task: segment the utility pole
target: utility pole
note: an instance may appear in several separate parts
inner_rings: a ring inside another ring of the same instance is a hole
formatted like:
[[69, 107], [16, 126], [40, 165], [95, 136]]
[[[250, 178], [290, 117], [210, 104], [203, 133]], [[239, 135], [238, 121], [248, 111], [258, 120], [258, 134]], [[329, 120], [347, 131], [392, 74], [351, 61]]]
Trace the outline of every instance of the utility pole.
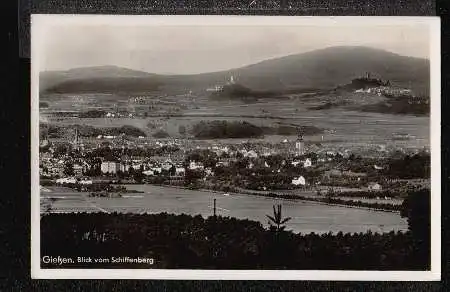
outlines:
[[213, 214], [215, 218], [216, 216], [216, 199], [214, 199], [213, 210]]
[[280, 7], [283, 12], [286, 11], [288, 2], [287, 0], [281, 0]]

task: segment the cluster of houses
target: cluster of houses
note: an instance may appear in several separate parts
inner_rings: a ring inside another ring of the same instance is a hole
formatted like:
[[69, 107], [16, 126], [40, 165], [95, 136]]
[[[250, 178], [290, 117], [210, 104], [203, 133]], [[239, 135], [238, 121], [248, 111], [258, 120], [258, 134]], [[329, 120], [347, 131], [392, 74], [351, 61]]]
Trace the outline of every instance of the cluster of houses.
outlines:
[[[40, 153], [40, 163], [39, 172], [41, 177], [59, 177], [64, 175], [64, 171], [67, 160], [65, 157], [58, 158], [54, 158], [50, 153]], [[77, 159], [73, 161], [73, 169], [74, 175], [78, 176], [82, 176], [84, 172], [85, 172], [91, 167], [85, 160], [81, 159]]]
[[366, 93], [375, 94], [379, 96], [399, 97], [403, 97], [407, 96], [408, 98], [408, 103], [411, 104], [429, 104], [429, 98], [415, 95], [414, 94], [411, 89], [400, 88], [396, 88], [383, 86], [378, 86], [380, 87], [375, 87], [355, 90], [356, 93]]
[[[152, 176], [167, 175], [173, 177], [184, 177], [187, 170], [201, 171], [204, 178], [214, 175], [214, 167], [205, 167], [202, 161], [190, 161], [185, 165], [186, 151], [193, 149], [209, 150], [217, 155], [218, 159], [215, 167], [226, 167], [242, 158], [248, 158], [248, 162], [245, 167], [249, 169], [260, 167], [273, 168], [270, 164], [268, 157], [275, 154], [281, 154], [278, 145], [257, 144], [253, 145], [246, 144], [236, 145], [191, 145], [185, 149], [180, 141], [174, 140], [170, 141], [152, 141], [153, 146], [157, 147], [172, 146], [179, 146], [181, 151], [159, 157], [129, 157], [125, 155], [115, 161], [106, 160], [101, 157], [100, 172], [104, 175], [114, 175], [128, 172], [132, 169], [141, 171], [144, 176]], [[67, 156], [59, 157], [54, 157], [52, 152], [42, 152], [40, 156], [40, 176], [51, 178], [59, 178], [57, 183], [69, 183], [73, 181], [74, 177], [78, 178], [82, 177], [94, 166], [89, 164], [87, 160], [82, 157], [74, 159]], [[311, 168], [318, 164], [326, 163], [332, 161], [339, 155], [344, 158], [348, 158], [350, 154], [349, 150], [338, 151], [322, 150], [315, 153], [314, 159], [309, 155], [298, 155], [298, 146], [296, 142], [295, 147], [282, 163], [282, 167], [289, 164], [295, 167]], [[325, 177], [351, 176], [359, 178], [365, 175], [336, 170], [329, 170], [324, 172]], [[296, 185], [308, 185], [307, 179], [303, 176], [293, 177], [291, 184]], [[73, 177], [65, 177], [64, 171], [67, 160], [73, 165]], [[367, 188], [375, 190], [382, 188], [378, 183]], [[374, 165], [375, 170], [382, 169], [382, 166]], [[280, 172], [280, 169], [274, 168], [273, 172]]]
[[78, 178], [74, 177], [66, 177], [64, 178], [60, 178], [56, 180], [56, 183], [59, 184], [75, 184], [77, 183], [83, 185], [91, 185], [93, 184], [93, 180], [85, 178], [83, 179]]
[[126, 113], [112, 112], [107, 112], [105, 115], [105, 117], [110, 118], [121, 118], [126, 117], [133, 118], [133, 113], [128, 113], [124, 114]]
[[387, 86], [379, 86], [377, 87], [372, 87], [364, 89], [359, 89], [354, 91], [357, 93], [370, 93], [380, 95], [378, 96], [385, 95], [396, 96], [411, 95], [412, 93], [411, 89], [402, 88], [398, 88]]
[[173, 175], [184, 175], [185, 170], [181, 163], [175, 163], [168, 159], [164, 161], [160, 161], [146, 162], [140, 159], [130, 160], [126, 159], [122, 159], [120, 162], [116, 161], [102, 161], [100, 168], [102, 174], [116, 174], [120, 172], [129, 172], [131, 169], [136, 170], [142, 170], [143, 175], [158, 175], [165, 172], [170, 173]]

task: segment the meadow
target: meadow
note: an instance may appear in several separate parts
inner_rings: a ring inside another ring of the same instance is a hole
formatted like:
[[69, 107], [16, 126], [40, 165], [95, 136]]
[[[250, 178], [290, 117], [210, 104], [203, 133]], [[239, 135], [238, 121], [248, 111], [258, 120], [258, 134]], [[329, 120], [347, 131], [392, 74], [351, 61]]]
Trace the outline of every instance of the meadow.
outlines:
[[[133, 126], [142, 129], [149, 137], [161, 130], [168, 133], [170, 137], [181, 138], [180, 127], [186, 128], [188, 133], [193, 126], [201, 121], [245, 121], [259, 127], [296, 126], [313, 126], [323, 129], [324, 133], [305, 137], [305, 141], [325, 143], [336, 143], [345, 148], [362, 147], [372, 144], [382, 144], [388, 147], [417, 148], [429, 147], [429, 130], [430, 118], [425, 116], [399, 115], [353, 111], [342, 107], [311, 111], [310, 107], [319, 105], [317, 98], [265, 99], [263, 102], [247, 103], [227, 100], [221, 101], [213, 101], [200, 94], [195, 98], [191, 98], [191, 103], [176, 113], [162, 114], [162, 112], [169, 112], [173, 106], [173, 97], [161, 97], [156, 102], [159, 106], [158, 111], [148, 111], [147, 117], [95, 118], [53, 118], [52, 113], [59, 111], [86, 111], [93, 108], [107, 111], [119, 108], [132, 112], [141, 111], [148, 108], [148, 105], [130, 103], [126, 96], [114, 96], [108, 95], [94, 96], [69, 96], [47, 99], [51, 107], [41, 110], [41, 114], [50, 124], [63, 125], [83, 124], [98, 127], [119, 127], [125, 125]], [[296, 135], [279, 136], [275, 135], [266, 135], [262, 140], [273, 143], [277, 143], [286, 139], [291, 140], [295, 139]], [[392, 138], [394, 133], [409, 133], [414, 138], [407, 140], [400, 140]], [[164, 103], [166, 98], [172, 103]], [[255, 141], [262, 141], [256, 137]]]

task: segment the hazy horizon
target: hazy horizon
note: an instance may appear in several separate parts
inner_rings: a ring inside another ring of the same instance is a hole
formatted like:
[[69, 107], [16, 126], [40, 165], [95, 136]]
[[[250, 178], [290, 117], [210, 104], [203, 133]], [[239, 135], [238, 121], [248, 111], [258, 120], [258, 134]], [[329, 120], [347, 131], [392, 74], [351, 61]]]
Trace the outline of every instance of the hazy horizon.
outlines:
[[[158, 73], [142, 70], [144, 69], [136, 69], [124, 66], [116, 65], [112, 64], [96, 65], [81, 66], [73, 67], [62, 70], [51, 70], [39, 71], [42, 72], [63, 72], [73, 70], [90, 68], [113, 67], [142, 72], [145, 73], [163, 75], [197, 75], [204, 74], [213, 73], [231, 70], [253, 65], [266, 61], [296, 55], [332, 48], [347, 47], [357, 47], [373, 49], [378, 49], [373, 47], [361, 46], [332, 46], [330, 47], [326, 47], [304, 52], [299, 53], [273, 57], [270, 57], [266, 59], [255, 62], [256, 63], [245, 64], [239, 67], [236, 67], [219, 70], [213, 71], [204, 72], [196, 73]], [[400, 56], [415, 58], [429, 60], [429, 58], [421, 57], [408, 56], [399, 54], [386, 50], [379, 49], [381, 50], [390, 53], [396, 54]]]
[[294, 26], [236, 26], [231, 25], [211, 26], [184, 26], [176, 25], [152, 26], [88, 25], [84, 24], [47, 26], [39, 35], [39, 71], [65, 71], [76, 68], [104, 66], [114, 66], [156, 74], [173, 75], [188, 75], [223, 71], [255, 64], [262, 61], [331, 47], [354, 46], [378, 49], [404, 56], [429, 59], [429, 25], [412, 23], [408, 24], [396, 25], [326, 26], [308, 26], [304, 25]]

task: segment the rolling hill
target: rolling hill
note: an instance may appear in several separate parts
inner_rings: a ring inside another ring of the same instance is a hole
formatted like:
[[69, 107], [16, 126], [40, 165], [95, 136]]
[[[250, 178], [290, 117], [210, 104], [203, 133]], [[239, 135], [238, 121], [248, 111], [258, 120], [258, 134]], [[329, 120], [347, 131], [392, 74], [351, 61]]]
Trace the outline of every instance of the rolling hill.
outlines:
[[[64, 72], [43, 72], [40, 77], [41, 91], [48, 92], [57, 92], [61, 93], [82, 90], [88, 82], [90, 90], [95, 90], [94, 80], [106, 80], [107, 86], [110, 90], [135, 90], [136, 86], [126, 85], [136, 81], [131, 81], [136, 78], [145, 89], [147, 83], [152, 84], [149, 89], [154, 89], [154, 84], [160, 85], [162, 89], [169, 91], [175, 88], [181, 88], [202, 89], [219, 84], [224, 84], [232, 74], [238, 83], [253, 90], [287, 90], [307, 88], [325, 89], [348, 83], [352, 79], [370, 72], [373, 76], [388, 80], [394, 85], [411, 88], [418, 93], [427, 94], [429, 90], [429, 60], [403, 56], [382, 50], [365, 47], [355, 47], [343, 46], [341, 47], [332, 47], [268, 60], [252, 65], [225, 71], [192, 75], [175, 75], [169, 76], [153, 74], [111, 66], [72, 69]], [[112, 82], [120, 84], [113, 87]], [[98, 90], [105, 90], [103, 86]]]
[[[145, 83], [149, 80], [153, 84], [157, 75], [145, 72], [114, 66], [98, 66], [94, 67], [88, 67], [76, 68], [65, 71], [51, 71], [41, 72], [39, 78], [40, 92], [58, 93], [95, 91], [108, 90], [106, 91], [123, 90], [129, 90], [129, 88], [136, 85], [136, 83]], [[99, 84], [98, 89], [95, 85], [95, 82]]]
[[230, 72], [236, 75], [239, 82], [251, 88], [260, 89], [311, 88], [332, 88], [339, 85], [348, 83], [352, 79], [363, 75], [369, 71], [373, 76], [380, 77], [385, 80], [389, 80], [394, 84], [407, 87], [411, 87], [419, 91], [428, 91], [429, 85], [429, 60], [407, 57], [381, 50], [364, 47], [332, 47], [265, 61]]

